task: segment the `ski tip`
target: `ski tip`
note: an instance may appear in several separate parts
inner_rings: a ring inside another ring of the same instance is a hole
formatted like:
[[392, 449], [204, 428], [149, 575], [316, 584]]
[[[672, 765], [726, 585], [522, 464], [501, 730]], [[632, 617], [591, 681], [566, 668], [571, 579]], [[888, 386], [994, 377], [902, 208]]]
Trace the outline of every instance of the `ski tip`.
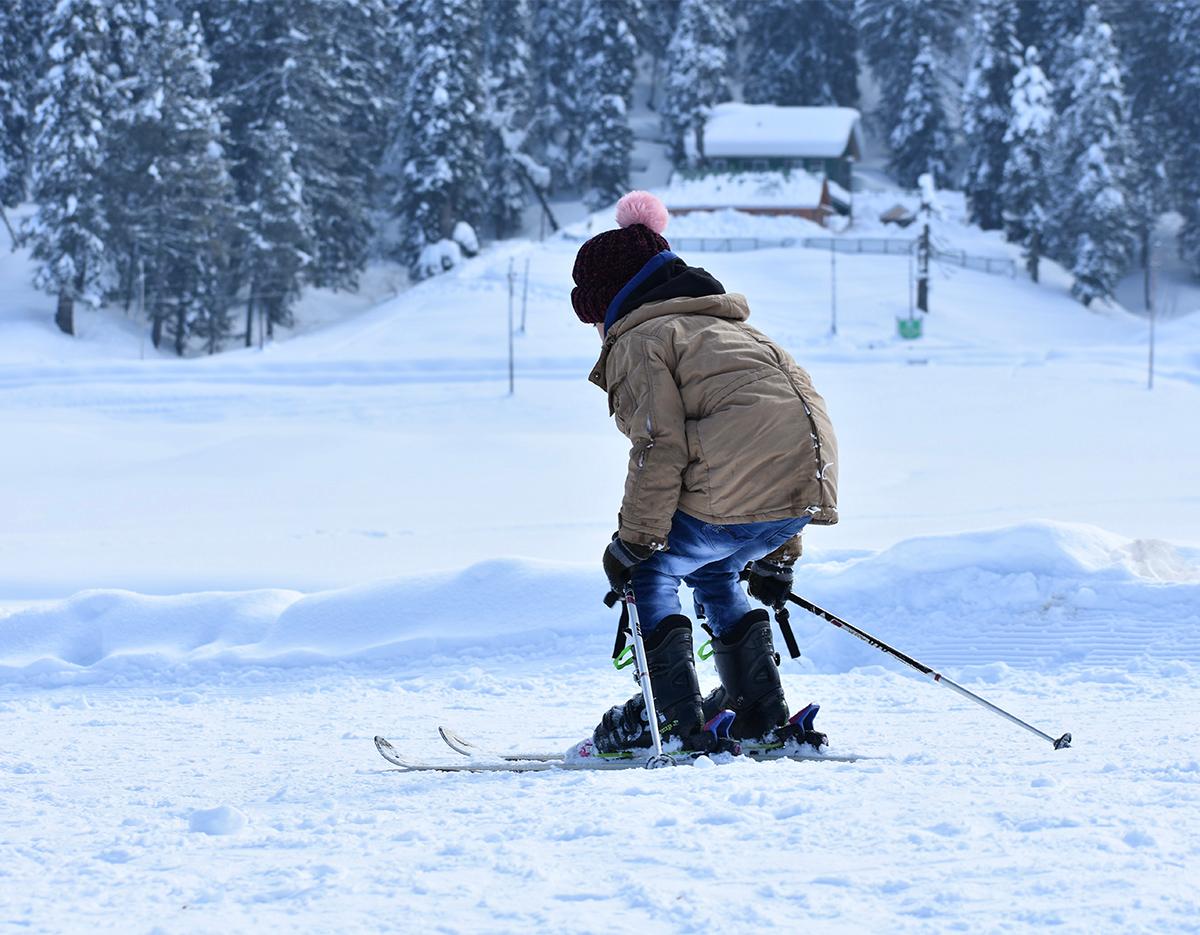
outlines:
[[443, 726], [438, 726], [438, 732], [442, 739], [451, 749], [460, 754], [466, 756], [473, 756], [481, 752], [477, 746], [466, 740], [459, 735], [455, 731]]

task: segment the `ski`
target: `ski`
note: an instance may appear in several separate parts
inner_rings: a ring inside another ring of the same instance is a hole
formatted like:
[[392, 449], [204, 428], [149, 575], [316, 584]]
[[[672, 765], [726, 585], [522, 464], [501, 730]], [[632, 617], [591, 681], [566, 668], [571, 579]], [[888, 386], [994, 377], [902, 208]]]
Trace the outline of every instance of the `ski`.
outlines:
[[[876, 758], [855, 754], [826, 753], [808, 745], [799, 746], [789, 743], [756, 744], [748, 741], [741, 741], [741, 755], [756, 760], [794, 759], [799, 760], [825, 760], [833, 762], [851, 762]], [[535, 753], [504, 753], [485, 748], [466, 740], [449, 728], [439, 727], [439, 733], [450, 748], [464, 756], [511, 763], [567, 763], [564, 753], [541, 752]], [[595, 754], [589, 759], [600, 762], [597, 767], [607, 763], [643, 765], [647, 755], [642, 751], [625, 751], [618, 754]], [[675, 753], [675, 757], [686, 756], [696, 757], [703, 754]]]
[[[375, 745], [383, 758], [402, 771], [419, 772], [423, 771], [481, 773], [502, 772], [547, 772], [577, 770], [611, 770], [635, 768], [643, 768], [646, 764], [646, 759], [604, 760], [600, 759], [590, 760], [567, 761], [561, 758], [536, 760], [495, 760], [485, 761], [477, 759], [452, 763], [434, 763], [404, 759], [386, 738], [375, 736]], [[680, 763], [688, 761], [679, 758]]]
[[[590, 770], [612, 770], [646, 768], [647, 758], [633, 755], [621, 759], [597, 757], [567, 760], [558, 754], [539, 754], [543, 760], [485, 759], [494, 755], [477, 753], [469, 754], [470, 759], [453, 763], [438, 763], [404, 758], [386, 738], [375, 736], [375, 745], [381, 756], [400, 771], [419, 772], [509, 773]], [[849, 763], [868, 758], [853, 755], [823, 754], [817, 752], [805, 753], [783, 748], [772, 750], [761, 750], [748, 758], [755, 760], [789, 759], [793, 760]], [[686, 765], [706, 754], [683, 751], [672, 755], [677, 765]], [[731, 762], [738, 758], [730, 754], [713, 754], [721, 762]]]

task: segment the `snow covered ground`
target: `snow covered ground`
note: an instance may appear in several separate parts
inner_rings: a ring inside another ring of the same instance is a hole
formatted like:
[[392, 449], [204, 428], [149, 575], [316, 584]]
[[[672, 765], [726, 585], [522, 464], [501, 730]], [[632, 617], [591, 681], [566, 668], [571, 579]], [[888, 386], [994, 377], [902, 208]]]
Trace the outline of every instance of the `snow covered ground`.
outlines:
[[[789, 347], [827, 398], [841, 444], [842, 524], [809, 533], [797, 589], [1055, 735], [1070, 729], [1077, 745], [1059, 752], [939, 687], [918, 679], [818, 620], [795, 617], [804, 657], [783, 670], [793, 705], [817, 699], [835, 750], [879, 757], [850, 764], [784, 762], [597, 774], [482, 776], [392, 773], [374, 751], [370, 736], [383, 732], [409, 754], [455, 759], [435, 736], [439, 722], [500, 746], [566, 748], [634, 684], [607, 664], [614, 618], [600, 603], [599, 553], [613, 528], [626, 455], [601, 394], [585, 380], [599, 346], [569, 310], [574, 241], [500, 243], [460, 270], [282, 344], [190, 361], [140, 354], [141, 330], [97, 314], [95, 341], [55, 335], [45, 301], [19, 285], [19, 255], [6, 256], [0, 317], [3, 517], [0, 548], [0, 929], [51, 931], [419, 930], [474, 931], [943, 930], [1200, 931], [1200, 722], [1196, 684], [1200, 665], [1200, 316], [1160, 323], [1156, 388], [1146, 391], [1146, 322], [1115, 307], [1089, 312], [1068, 298], [1066, 276], [1051, 267], [1043, 284], [939, 267], [924, 339], [900, 341], [894, 318], [908, 313], [907, 257], [837, 256], [837, 336], [830, 335], [830, 256], [805, 249], [688, 256], [750, 298], [754, 322]], [[531, 267], [525, 332], [516, 338], [516, 395], [508, 397], [506, 275]]]
[[5, 746], [0, 756], [1, 926], [16, 931], [260, 931], [279, 926], [301, 931], [591, 932], [632, 931], [966, 931], [1189, 932], [1200, 917], [1197, 731], [1195, 669], [1081, 670], [996, 675], [977, 689], [1051, 727], [1074, 729], [1079, 746], [1067, 753], [1039, 746], [934, 686], [889, 673], [786, 677], [793, 698], [820, 697], [835, 745], [885, 757], [857, 763], [738, 763], [707, 769], [487, 776], [389, 773], [370, 745], [373, 726], [385, 724], [411, 748], [449, 759], [432, 732], [445, 719], [471, 737], [526, 732], [538, 746], [564, 747], [628, 681], [603, 665], [604, 641], [562, 641], [522, 655], [432, 657], [416, 665], [322, 667], [285, 674], [228, 670], [202, 678], [143, 678], [111, 688], [4, 696]]

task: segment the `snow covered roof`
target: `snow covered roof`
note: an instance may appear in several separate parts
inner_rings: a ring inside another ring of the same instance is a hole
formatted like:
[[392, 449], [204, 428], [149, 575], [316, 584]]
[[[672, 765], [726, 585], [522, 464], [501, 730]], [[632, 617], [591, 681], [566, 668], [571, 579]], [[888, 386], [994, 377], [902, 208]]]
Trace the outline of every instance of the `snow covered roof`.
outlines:
[[693, 178], [682, 178], [676, 173], [667, 187], [657, 192], [670, 210], [735, 207], [733, 208], [816, 208], [822, 204], [827, 189], [823, 177], [799, 170], [784, 172], [715, 173]]
[[857, 159], [863, 152], [859, 111], [853, 108], [835, 107], [791, 107], [771, 105], [755, 105], [729, 102], [712, 107], [704, 132], [705, 156], [712, 158], [732, 158], [741, 157], [838, 158], [848, 151]]

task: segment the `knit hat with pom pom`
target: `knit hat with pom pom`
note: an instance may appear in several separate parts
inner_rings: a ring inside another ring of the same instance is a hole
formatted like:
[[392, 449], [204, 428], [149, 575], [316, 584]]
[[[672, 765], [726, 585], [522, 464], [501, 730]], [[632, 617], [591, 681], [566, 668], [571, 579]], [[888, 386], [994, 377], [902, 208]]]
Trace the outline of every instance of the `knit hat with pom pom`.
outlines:
[[609, 306], [617, 295], [642, 269], [648, 262], [671, 247], [662, 235], [669, 220], [669, 214], [663, 202], [649, 192], [633, 191], [621, 198], [616, 207], [616, 219], [620, 227], [597, 235], [584, 243], [578, 251], [573, 271], [573, 278], [576, 285], [571, 294], [572, 304], [578, 319], [587, 324], [603, 323]]

